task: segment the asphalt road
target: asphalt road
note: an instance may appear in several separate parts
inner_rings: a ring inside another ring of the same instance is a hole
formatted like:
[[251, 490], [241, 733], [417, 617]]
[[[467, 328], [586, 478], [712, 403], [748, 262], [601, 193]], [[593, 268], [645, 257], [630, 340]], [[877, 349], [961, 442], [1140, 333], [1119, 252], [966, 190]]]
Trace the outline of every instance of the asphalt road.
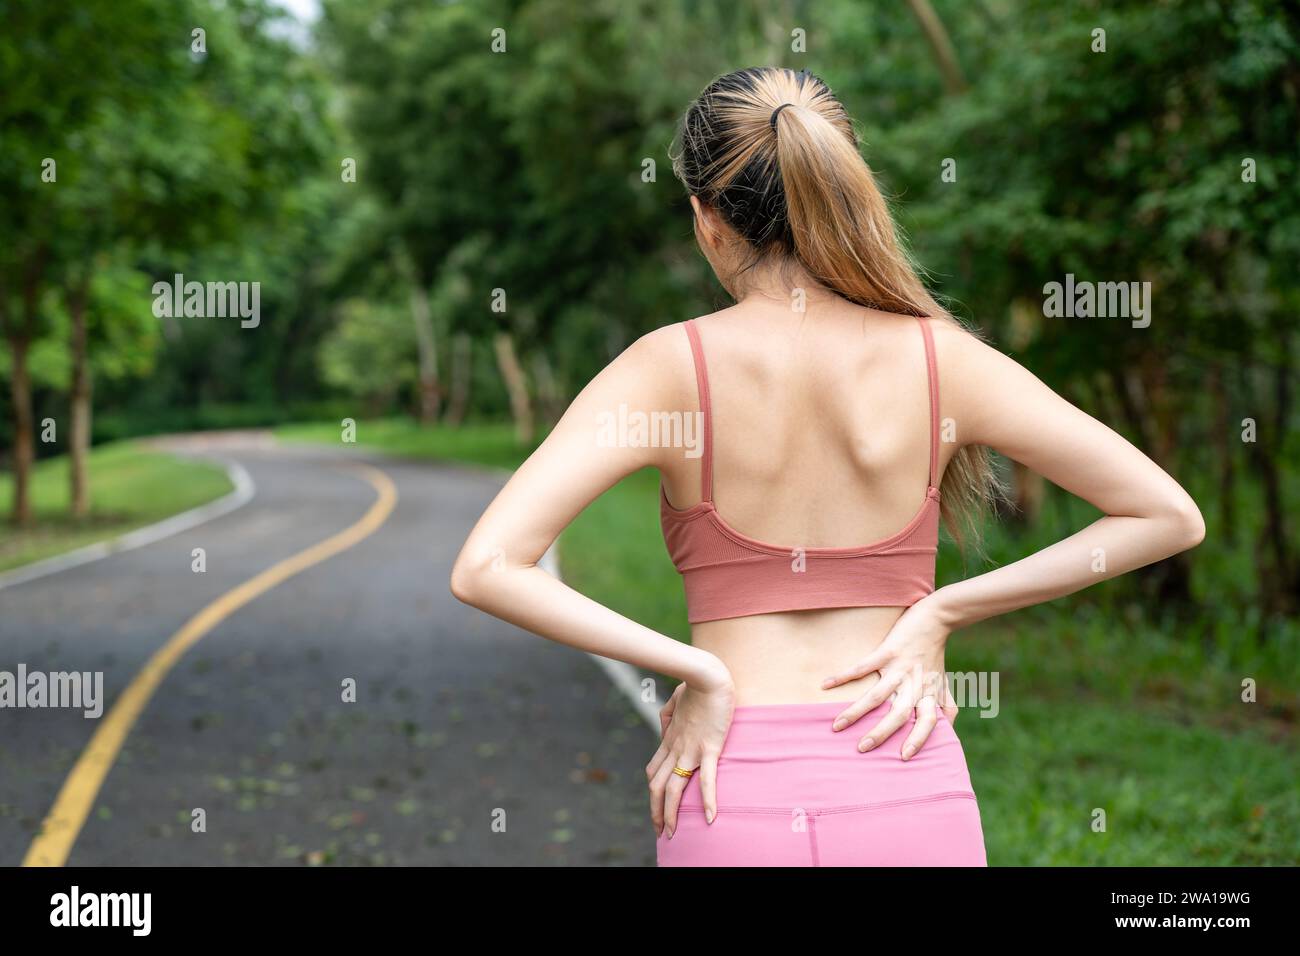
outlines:
[[[67, 862], [73, 865], [649, 865], [655, 857], [642, 769], [655, 747], [655, 736], [590, 657], [530, 635], [460, 604], [448, 593], [448, 573], [460, 544], [501, 480], [489, 472], [366, 457], [353, 451], [263, 447], [239, 440], [219, 451], [247, 468], [257, 486], [254, 499], [229, 515], [145, 547], [0, 590], [0, 670], [103, 671], [106, 711], [153, 653], [202, 607], [266, 568], [358, 521], [376, 499], [375, 489], [347, 465], [362, 460], [382, 470], [398, 486], [397, 508], [379, 530], [353, 547], [292, 577], [224, 619], [182, 658], [153, 695], [106, 777]], [[78, 710], [0, 708], [0, 865], [19, 864], [96, 726]], [[206, 549], [207, 572], [190, 569], [195, 547]], [[358, 700], [344, 703], [342, 684], [355, 678]], [[194, 809], [205, 811], [206, 833], [191, 829]]]

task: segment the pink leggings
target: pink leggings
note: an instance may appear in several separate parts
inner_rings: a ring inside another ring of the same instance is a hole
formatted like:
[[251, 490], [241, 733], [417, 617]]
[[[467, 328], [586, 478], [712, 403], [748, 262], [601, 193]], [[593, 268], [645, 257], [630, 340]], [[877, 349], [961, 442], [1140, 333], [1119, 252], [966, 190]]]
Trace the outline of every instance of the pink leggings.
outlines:
[[696, 774], [684, 790], [674, 837], [659, 837], [657, 848], [659, 866], [987, 866], [979, 812], [961, 745], [950, 722], [942, 716], [920, 751], [905, 763], [899, 754], [915, 720], [909, 720], [891, 737], [866, 755], [857, 752], [857, 743], [889, 709], [886, 703], [838, 734], [830, 728], [846, 703], [750, 705], [737, 708], [718, 766], [718, 815], [711, 825], [705, 821]]

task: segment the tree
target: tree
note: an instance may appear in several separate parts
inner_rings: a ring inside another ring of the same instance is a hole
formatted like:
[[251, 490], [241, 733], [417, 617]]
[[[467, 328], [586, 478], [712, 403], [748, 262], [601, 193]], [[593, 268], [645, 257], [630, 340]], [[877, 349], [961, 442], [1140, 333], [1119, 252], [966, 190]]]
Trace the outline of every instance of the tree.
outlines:
[[[1119, 425], [1155, 460], [1192, 485], [1213, 474], [1202, 490], [1221, 501], [1218, 529], [1226, 539], [1253, 534], [1260, 592], [1252, 597], [1272, 612], [1294, 611], [1300, 588], [1300, 542], [1288, 529], [1285, 473], [1295, 471], [1295, 450], [1287, 435], [1300, 282], [1290, 264], [1300, 259], [1300, 195], [1285, 186], [1300, 175], [1294, 133], [1300, 122], [1300, 17], [1263, 2], [1111, 5], [1104, 19], [1106, 51], [1100, 51], [1095, 14], [1045, 2], [1024, 2], [995, 35], [981, 36], [974, 16], [955, 23], [980, 62], [979, 80], [964, 97], [921, 112], [873, 138], [877, 149], [892, 160], [895, 187], [908, 196], [908, 221], [925, 261], [984, 326], [1021, 349], [1022, 357], [1051, 384]], [[1153, 314], [1149, 326], [1138, 328], [1121, 318], [1087, 320], [1043, 317], [1044, 284], [1068, 275], [1095, 281], [1151, 282]], [[1153, 606], [1188, 606], [1194, 586], [1191, 557], [1183, 554], [1143, 573]], [[1260, 521], [1250, 530], [1231, 527], [1246, 511], [1232, 506], [1242, 496], [1259, 502]], [[957, 180], [945, 182], [936, 173], [941, 157], [956, 157]], [[1246, 418], [1258, 423], [1259, 441], [1240, 440]]]
[[[47, 282], [61, 286], [69, 322], [71, 472], [73, 513], [84, 516], [89, 505], [85, 464], [90, 434], [95, 269], [110, 259], [136, 260], [171, 277], [178, 259], [230, 241], [282, 210], [285, 195], [322, 157], [323, 86], [295, 65], [302, 58], [268, 29], [280, 14], [262, 0], [244, 0], [215, 6], [154, 0], [132, 0], [128, 3], [88, 2], [71, 18], [43, 5], [17, 3], [13, 49], [0, 51], [18, 94], [7, 103], [6, 126], [13, 129], [16, 194], [0, 229], [14, 237], [12, 253], [0, 261], [0, 308], [12, 356], [11, 386], [15, 416], [15, 521], [30, 521], [27, 481], [32, 458], [32, 420], [27, 354], [42, 325], [40, 305]], [[36, 181], [34, 156], [54, 153], [49, 180]]]
[[0, 36], [0, 124], [5, 132], [5, 149], [0, 152], [0, 184], [4, 191], [0, 207], [0, 234], [7, 238], [0, 246], [0, 322], [10, 355], [10, 401], [13, 418], [14, 494], [10, 520], [22, 526], [32, 521], [29, 482], [35, 452], [29, 354], [44, 325], [41, 306], [45, 284], [60, 265], [56, 243], [58, 236], [48, 211], [78, 134], [105, 95], [124, 80], [132, 67], [130, 56], [121, 57], [119, 43], [132, 51], [145, 31], [151, 31], [159, 19], [166, 23], [165, 3], [155, 2], [147, 12], [158, 15], [145, 23], [119, 23], [114, 3], [93, 0], [81, 6], [76, 17], [38, 0], [10, 0], [5, 9], [6, 30]]

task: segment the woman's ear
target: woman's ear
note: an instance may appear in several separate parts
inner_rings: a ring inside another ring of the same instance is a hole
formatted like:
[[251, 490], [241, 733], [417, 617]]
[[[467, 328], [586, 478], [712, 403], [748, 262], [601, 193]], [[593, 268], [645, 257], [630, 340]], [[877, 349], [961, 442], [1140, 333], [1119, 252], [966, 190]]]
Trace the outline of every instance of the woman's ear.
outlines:
[[696, 233], [700, 242], [710, 248], [714, 248], [718, 242], [718, 229], [713, 219], [714, 213], [712, 209], [700, 202], [697, 196], [691, 194], [690, 201], [694, 213]]

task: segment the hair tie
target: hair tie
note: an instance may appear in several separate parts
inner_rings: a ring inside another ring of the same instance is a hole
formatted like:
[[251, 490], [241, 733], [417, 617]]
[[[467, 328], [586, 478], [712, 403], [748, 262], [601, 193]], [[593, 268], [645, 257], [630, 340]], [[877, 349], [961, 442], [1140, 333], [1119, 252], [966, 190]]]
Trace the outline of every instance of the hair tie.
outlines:
[[787, 107], [793, 106], [796, 104], [788, 103], [784, 103], [777, 107], [772, 113], [770, 119], [770, 125], [775, 131], [777, 118], [780, 112]]

